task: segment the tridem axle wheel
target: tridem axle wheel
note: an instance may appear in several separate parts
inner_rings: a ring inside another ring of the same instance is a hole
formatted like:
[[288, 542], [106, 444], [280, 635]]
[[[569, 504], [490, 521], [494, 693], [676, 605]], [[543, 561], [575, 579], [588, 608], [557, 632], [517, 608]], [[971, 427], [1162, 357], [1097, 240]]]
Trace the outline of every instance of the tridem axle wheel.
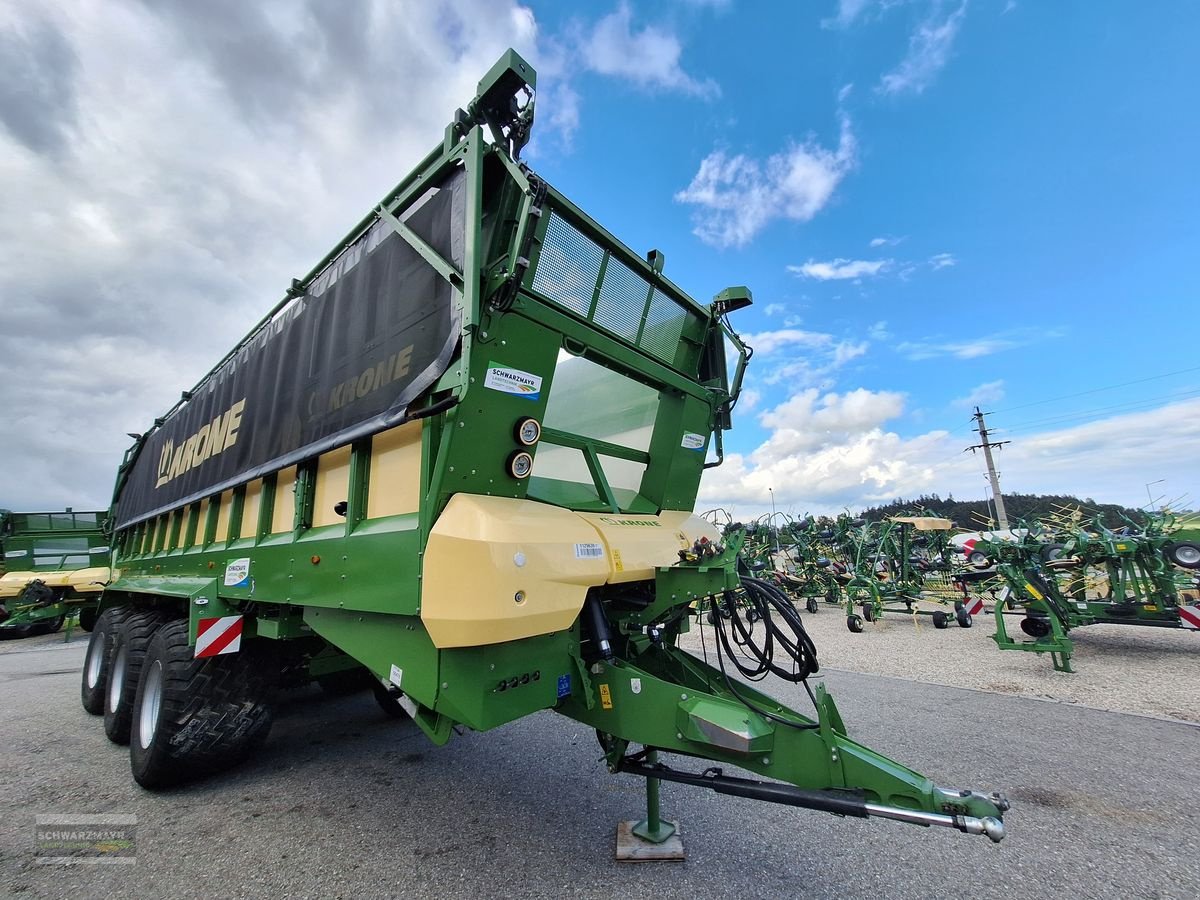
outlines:
[[195, 659], [188, 641], [188, 622], [185, 618], [162, 625], [151, 640], [144, 659], [133, 708], [130, 745], [132, 777], [145, 788], [160, 789], [238, 763], [265, 739], [274, 718], [268, 684], [261, 673], [270, 667], [256, 664], [254, 641], [235, 654]]
[[124, 620], [131, 612], [130, 607], [116, 606], [105, 610], [94, 623], [83, 666], [81, 690], [81, 699], [84, 709], [91, 714], [101, 714], [104, 710], [116, 634]]

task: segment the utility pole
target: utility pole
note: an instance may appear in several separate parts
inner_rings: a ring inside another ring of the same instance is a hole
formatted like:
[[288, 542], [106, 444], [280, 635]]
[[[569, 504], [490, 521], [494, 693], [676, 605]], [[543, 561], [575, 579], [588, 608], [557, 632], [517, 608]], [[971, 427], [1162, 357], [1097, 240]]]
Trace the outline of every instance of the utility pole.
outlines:
[[966, 448], [973, 453], [978, 449], [983, 450], [996, 511], [997, 522], [999, 530], [1008, 530], [1009, 526], [1007, 516], [1000, 489], [998, 476], [991, 451], [992, 447], [1000, 447], [1011, 441], [989, 442], [987, 429], [984, 419], [984, 415], [977, 405], [973, 417], [976, 421], [980, 440], [979, 444]]

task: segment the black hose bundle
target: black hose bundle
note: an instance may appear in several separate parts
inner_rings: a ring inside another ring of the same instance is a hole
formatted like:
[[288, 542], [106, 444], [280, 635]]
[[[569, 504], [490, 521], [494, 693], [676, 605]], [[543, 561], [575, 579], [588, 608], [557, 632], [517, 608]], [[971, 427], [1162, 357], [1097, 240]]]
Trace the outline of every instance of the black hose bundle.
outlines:
[[[741, 591], [727, 591], [714, 602], [719, 660], [723, 649], [743, 676], [752, 680], [760, 680], [769, 672], [789, 681], [800, 683], [819, 670], [815, 646], [805, 629], [801, 617], [791, 602], [779, 588], [763, 580], [743, 576]], [[791, 660], [791, 668], [786, 668], [774, 662], [777, 648]]]

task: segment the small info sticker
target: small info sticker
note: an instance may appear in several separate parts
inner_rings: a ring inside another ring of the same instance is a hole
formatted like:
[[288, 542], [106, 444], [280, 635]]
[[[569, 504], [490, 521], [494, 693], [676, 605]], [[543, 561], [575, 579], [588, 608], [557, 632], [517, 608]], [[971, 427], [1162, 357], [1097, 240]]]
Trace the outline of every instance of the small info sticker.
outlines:
[[390, 667], [389, 681], [398, 688], [402, 687], [402, 678], [403, 672], [401, 668], [393, 664]]
[[604, 556], [604, 549], [602, 544], [596, 543], [576, 543], [574, 546], [575, 559], [602, 559]]
[[685, 433], [682, 439], [681, 446], [686, 449], [691, 449], [696, 450], [704, 448], [706, 441], [705, 436], [695, 433]]
[[239, 587], [248, 585], [249, 581], [250, 558], [239, 558], [231, 561], [227, 564], [224, 575], [224, 585], [228, 587]]

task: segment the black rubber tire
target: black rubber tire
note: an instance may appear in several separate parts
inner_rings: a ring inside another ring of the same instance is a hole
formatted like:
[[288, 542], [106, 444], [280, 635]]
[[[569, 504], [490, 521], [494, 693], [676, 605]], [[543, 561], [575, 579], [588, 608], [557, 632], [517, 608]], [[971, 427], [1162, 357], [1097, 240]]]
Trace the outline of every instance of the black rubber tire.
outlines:
[[947, 629], [949, 622], [949, 618], [948, 614], [942, 611], [934, 611], [931, 616], [933, 625], [937, 629]]
[[1190, 541], [1182, 541], [1169, 544], [1163, 549], [1168, 560], [1175, 565], [1191, 570], [1200, 569], [1200, 544]]
[[79, 613], [78, 623], [80, 628], [86, 632], [91, 632], [94, 628], [98, 617], [97, 610], [95, 606], [82, 607]]
[[816, 597], [809, 597], [806, 601], [806, 610], [810, 613], [816, 614], [819, 610], [819, 604]]
[[315, 681], [326, 695], [335, 697], [352, 695], [367, 690], [376, 680], [366, 668], [359, 667], [352, 669], [339, 671], [315, 677]]
[[6, 626], [0, 629], [0, 639], [12, 639], [17, 640], [27, 638], [33, 634], [34, 625], [30, 624], [18, 625]]
[[46, 620], [33, 624], [31, 634], [34, 635], [44, 635], [57, 633], [63, 626], [65, 622], [65, 615], [61, 615], [50, 620]]
[[1049, 621], [1046, 617], [1026, 617], [1021, 620], [1019, 624], [1022, 631], [1029, 636], [1036, 638], [1040, 638], [1048, 636], [1052, 630]]
[[993, 565], [992, 561], [986, 554], [981, 551], [972, 551], [967, 557], [968, 563], [974, 568], [978, 570], [988, 569]]
[[1062, 558], [1063, 554], [1064, 544], [1060, 543], [1048, 543], [1041, 546], [1038, 551], [1039, 557], [1045, 562], [1053, 561]]
[[400, 705], [398, 692], [394, 693], [390, 687], [373, 678], [372, 683], [372, 689], [373, 695], [381, 709], [391, 718], [398, 719], [408, 719], [410, 714]]
[[874, 622], [876, 618], [874, 606], [871, 602], [865, 602], [861, 605], [862, 611], [862, 618], [867, 622]]
[[95, 715], [102, 714], [104, 710], [114, 639], [122, 623], [132, 610], [126, 606], [115, 606], [107, 609], [99, 615], [94, 624], [85, 657], [81, 680], [81, 700], [84, 710]]
[[114, 743], [125, 746], [129, 741], [132, 707], [146, 650], [154, 634], [167, 621], [164, 612], [156, 610], [135, 611], [127, 617], [116, 631], [112, 645], [111, 656], [103, 709], [105, 735]]
[[864, 621], [860, 615], [851, 615], [847, 617], [847, 628], [853, 633], [862, 633], [864, 629]]
[[266, 651], [254, 647], [259, 641], [245, 642], [237, 653], [194, 660], [188, 641], [188, 621], [180, 620], [167, 623], [156, 632], [146, 652], [132, 712], [130, 756], [132, 776], [144, 789], [159, 790], [238, 764], [267, 738], [273, 719], [272, 691], [278, 667]]
[[970, 628], [973, 623], [973, 617], [967, 612], [965, 608], [961, 608], [956, 611], [955, 616], [960, 627], [963, 628]]

